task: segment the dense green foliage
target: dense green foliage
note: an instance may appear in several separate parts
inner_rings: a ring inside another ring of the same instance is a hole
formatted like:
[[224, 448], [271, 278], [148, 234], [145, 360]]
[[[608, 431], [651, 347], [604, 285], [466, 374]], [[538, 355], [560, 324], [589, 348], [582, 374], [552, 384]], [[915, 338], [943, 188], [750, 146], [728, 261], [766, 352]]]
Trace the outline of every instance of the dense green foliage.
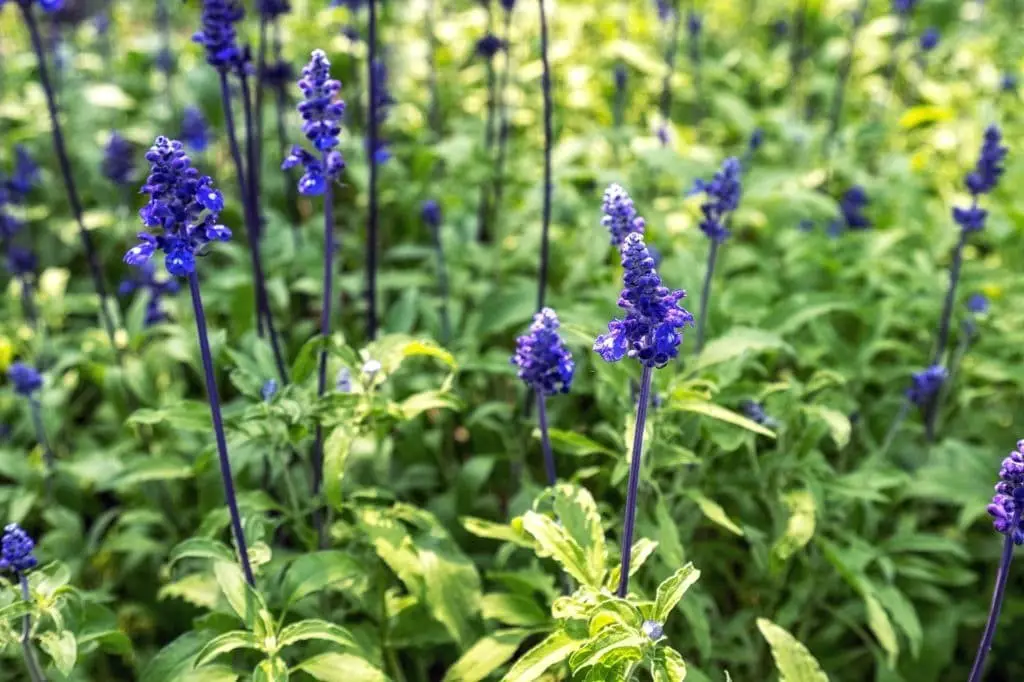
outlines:
[[[296, 175], [282, 172], [273, 103], [267, 99], [261, 157], [264, 265], [292, 382], [264, 401], [260, 389], [277, 374], [270, 346], [255, 333], [252, 272], [214, 71], [189, 37], [199, 24], [197, 3], [170, 2], [176, 64], [168, 84], [153, 64], [160, 45], [148, 2], [114, 2], [110, 34], [102, 39], [88, 21], [64, 28], [58, 98], [73, 168], [110, 288], [132, 273], [121, 257], [136, 240], [144, 150], [158, 133], [178, 137], [184, 105], [199, 106], [211, 123], [213, 145], [192, 160], [223, 189], [233, 242], [213, 245], [199, 264], [230, 449], [258, 589], [246, 587], [232, 549], [188, 291], [165, 299], [170, 321], [145, 327], [146, 295], [121, 297], [117, 353], [109, 346], [58, 170], [35, 59], [14, 0], [0, 11], [0, 170], [12, 167], [14, 144], [25, 144], [43, 167], [43, 180], [19, 212], [27, 224], [19, 238], [39, 255], [37, 330], [23, 317], [19, 284], [12, 279], [0, 296], [0, 370], [19, 358], [43, 370], [42, 422], [57, 459], [51, 486], [26, 399], [0, 390], [0, 520], [18, 522], [36, 537], [41, 567], [31, 573], [36, 644], [49, 679], [88, 680], [376, 680], [624, 680], [726, 680], [930, 682], [966, 679], [987, 611], [1001, 540], [984, 513], [1002, 458], [1018, 439], [1024, 381], [1023, 243], [1020, 93], [1000, 84], [1024, 59], [1017, 4], [925, 0], [914, 12], [906, 40], [892, 51], [897, 22], [887, 2], [871, 1], [857, 42], [842, 121], [830, 154], [824, 152], [836, 72], [848, 49], [853, 1], [697, 3], [704, 18], [698, 81], [684, 29], [679, 37], [668, 145], [657, 141], [665, 30], [651, 2], [549, 1], [555, 132], [549, 305], [557, 310], [578, 367], [571, 393], [548, 400], [561, 485], [545, 489], [535, 413], [507, 358], [536, 308], [542, 186], [541, 70], [537, 2], [519, 0], [511, 25], [508, 163], [489, 242], [476, 240], [481, 189], [493, 180], [493, 157], [484, 148], [488, 68], [473, 50], [489, 18], [478, 2], [435, 0], [438, 131], [431, 130], [426, 1], [383, 0], [379, 31], [396, 103], [382, 129], [393, 157], [380, 167], [380, 337], [366, 339], [364, 281], [367, 202], [365, 43], [344, 36], [346, 24], [365, 34], [365, 15], [318, 0], [298, 0], [282, 21], [285, 56], [298, 67], [317, 46], [328, 53], [348, 107], [341, 146], [348, 165], [333, 202], [340, 246], [333, 336], [319, 338], [323, 201], [290, 193]], [[687, 191], [744, 148], [758, 126], [765, 141], [748, 163], [742, 200], [720, 254], [702, 353], [687, 338], [680, 359], [655, 372], [656, 401], [647, 421], [630, 598], [614, 598], [639, 365], [604, 363], [590, 348], [616, 310], [622, 270], [600, 222], [601, 194], [611, 181], [628, 188], [659, 252], [665, 285], [688, 290], [687, 309], [696, 312], [709, 244], [698, 228], [702, 198]], [[913, 373], [929, 366], [957, 230], [950, 216], [989, 123], [999, 123], [1011, 152], [1001, 186], [985, 200], [989, 224], [969, 242], [954, 314], [954, 357], [933, 443], [915, 409], [884, 446]], [[0, 680], [23, 680], [20, 591], [0, 575]], [[1024, 669], [1013, 626], [1024, 608], [1019, 571], [1012, 577], [989, 679], [1019, 679]], [[441, 203], [453, 335], [444, 344], [435, 256], [419, 207], [429, 197]], [[114, 129], [136, 144], [139, 172], [126, 192], [99, 173], [104, 146]], [[827, 234], [844, 190], [864, 186], [873, 229]], [[311, 498], [309, 452], [317, 423], [326, 433], [323, 499]], [[346, 367], [353, 386], [316, 398], [316, 354], [327, 346], [330, 383]], [[795, 80], [791, 69], [792, 17], [805, 6], [805, 58]], [[613, 126], [616, 63], [628, 69], [624, 123]], [[966, 299], [977, 291], [993, 302], [968, 337]], [[931, 24], [942, 30], [938, 48], [919, 56], [917, 36]], [[742, 411], [744, 400], [759, 400], [772, 420], [758, 424]], [[288, 108], [288, 143], [300, 141], [298, 114]], [[328, 523], [322, 547], [313, 520], [323, 503]], [[664, 640], [646, 635], [645, 620], [664, 622]], [[250, 15], [242, 33], [255, 43], [258, 22]]]

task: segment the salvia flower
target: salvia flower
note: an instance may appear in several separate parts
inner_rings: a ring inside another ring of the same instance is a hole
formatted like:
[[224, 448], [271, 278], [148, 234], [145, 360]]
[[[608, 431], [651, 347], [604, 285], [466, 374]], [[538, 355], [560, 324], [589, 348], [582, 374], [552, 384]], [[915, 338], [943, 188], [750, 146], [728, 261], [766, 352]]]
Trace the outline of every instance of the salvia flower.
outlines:
[[162, 234], [138, 233], [140, 243], [126, 253], [123, 261], [134, 266], [143, 266], [159, 250], [165, 254], [165, 265], [169, 273], [176, 276], [186, 276], [195, 271], [195, 255], [203, 253], [205, 247], [212, 241], [228, 241], [231, 237], [231, 230], [215, 221], [224, 205], [223, 195], [213, 185], [211, 177], [200, 174], [191, 164], [181, 142], [160, 135], [145, 156], [151, 165], [151, 170], [141, 191], [150, 197], [149, 201], [139, 212], [145, 227], [161, 228]]
[[34, 253], [29, 249], [12, 244], [8, 246], [6, 256], [7, 268], [12, 275], [20, 277], [25, 277], [35, 273], [37, 266], [37, 259]]
[[278, 382], [272, 378], [265, 381], [260, 391], [261, 397], [264, 402], [268, 402], [278, 393]]
[[17, 523], [11, 523], [4, 527], [4, 532], [0, 544], [0, 571], [26, 572], [38, 565], [38, 561], [34, 554], [35, 542]]
[[839, 204], [842, 222], [848, 230], [863, 230], [872, 227], [872, 221], [863, 214], [863, 210], [870, 202], [866, 191], [861, 185], [855, 185], [844, 192], [840, 199]]
[[1017, 88], [1018, 80], [1015, 74], [1007, 72], [1003, 74], [1000, 83], [1000, 87], [1003, 92], [1015, 92]]
[[932, 365], [926, 369], [912, 374], [911, 381], [911, 386], [907, 388], [905, 395], [910, 402], [920, 408], [927, 408], [940, 389], [947, 377], [947, 370], [942, 365]]
[[204, 46], [207, 53], [207, 62], [219, 70], [243, 69], [247, 58], [238, 43], [235, 25], [244, 17], [244, 7], [236, 0], [202, 0], [202, 28], [193, 35], [193, 41]]
[[575, 366], [571, 353], [566, 347], [558, 331], [560, 323], [555, 312], [549, 308], [543, 308], [535, 315], [527, 333], [517, 339], [516, 351], [511, 358], [511, 363], [518, 368], [517, 376], [528, 385], [539, 395], [551, 395], [569, 392], [574, 372]]
[[22, 203], [34, 186], [38, 183], [40, 174], [38, 165], [24, 146], [19, 144], [14, 146], [15, 160], [13, 173], [6, 183], [10, 199], [14, 203]]
[[488, 33], [477, 41], [475, 48], [476, 54], [487, 59], [491, 59], [505, 47], [503, 41], [498, 37], [492, 33]]
[[208, 123], [201, 110], [193, 106], [189, 106], [184, 109], [181, 127], [180, 137], [189, 148], [200, 153], [208, 149], [210, 132]]
[[723, 242], [730, 234], [726, 223], [726, 216], [738, 207], [742, 191], [741, 181], [742, 167], [738, 159], [730, 156], [724, 161], [721, 169], [708, 184], [700, 179], [695, 184], [695, 190], [706, 193], [706, 200], [701, 207], [703, 218], [700, 224], [701, 231], [712, 241]]
[[975, 169], [966, 176], [965, 183], [972, 195], [976, 196], [989, 193], [994, 189], [1005, 170], [1003, 164], [1009, 149], [1002, 144], [1002, 136], [999, 127], [993, 124], [986, 129], [978, 161]]
[[135, 146], [118, 132], [114, 130], [104, 150], [104, 155], [101, 166], [104, 176], [117, 185], [127, 185], [133, 181], [135, 172], [135, 161], [133, 157], [135, 152]]
[[645, 620], [642, 624], [641, 629], [648, 638], [652, 640], [659, 640], [663, 635], [664, 631], [662, 623], [652, 620]]
[[983, 293], [975, 293], [970, 295], [967, 301], [967, 307], [968, 311], [974, 314], [984, 314], [988, 312], [990, 307], [990, 301]]
[[687, 31], [691, 38], [695, 38], [699, 36], [703, 27], [703, 20], [700, 14], [692, 10], [688, 12], [687, 21]]
[[918, 3], [918, 0], [892, 0], [892, 9], [895, 14], [906, 15], [912, 12]]
[[624, 286], [618, 304], [626, 313], [623, 319], [612, 320], [608, 326], [608, 333], [598, 337], [593, 348], [605, 361], [614, 362], [628, 356], [638, 360], [646, 367], [661, 367], [677, 356], [683, 336], [683, 328], [694, 324], [694, 317], [679, 304], [686, 295], [684, 290], [670, 290], [663, 286], [642, 235], [633, 232], [626, 237], [622, 247], [622, 258]]
[[1016, 448], [1003, 460], [999, 474], [999, 481], [995, 487], [996, 494], [986, 509], [993, 518], [993, 524], [996, 530], [1005, 535], [1010, 535], [1016, 545], [1024, 544], [1024, 527], [1020, 518], [1021, 506], [1024, 502], [1024, 440], [1018, 442]]
[[306, 171], [298, 183], [299, 192], [305, 195], [319, 195], [324, 193], [328, 182], [336, 179], [346, 165], [338, 149], [341, 121], [345, 111], [345, 103], [336, 97], [341, 87], [340, 82], [330, 77], [330, 63], [323, 50], [314, 50], [309, 63], [304, 68], [298, 84], [305, 98], [298, 104], [298, 109], [304, 120], [302, 128], [305, 135], [322, 157], [317, 156], [298, 146], [294, 146], [282, 165], [283, 170], [301, 165]]
[[272, 87], [284, 87], [295, 80], [295, 73], [292, 64], [284, 59], [268, 62], [263, 65], [263, 69], [261, 75], [263, 82]]
[[148, 327], [167, 320], [168, 316], [162, 305], [164, 296], [177, 294], [180, 289], [179, 282], [175, 279], [160, 280], [156, 277], [156, 270], [151, 260], [136, 269], [134, 275], [121, 281], [118, 291], [121, 296], [128, 296], [139, 290], [145, 291], [149, 297], [147, 301], [143, 324]]
[[421, 218], [426, 225], [435, 230], [440, 227], [442, 220], [442, 212], [439, 203], [433, 199], [428, 199], [423, 202], [421, 206]]
[[740, 406], [743, 414], [749, 419], [760, 425], [772, 428], [776, 427], [778, 424], [776, 420], [767, 414], [762, 403], [751, 399], [741, 401]]
[[[64, 4], [64, 0], [37, 0], [36, 4], [45, 12], [50, 13], [60, 10]], [[27, 5], [32, 4], [31, 0], [17, 0], [20, 4]], [[4, 5], [6, 0], [0, 0], [0, 9]]]
[[8, 378], [13, 385], [15, 392], [20, 395], [26, 397], [30, 397], [33, 393], [41, 388], [43, 384], [43, 379], [41, 374], [33, 367], [23, 362], [14, 362], [8, 369]]
[[352, 382], [351, 371], [346, 367], [342, 367], [338, 372], [335, 379], [335, 390], [341, 393], [352, 393]]
[[935, 48], [938, 44], [940, 39], [940, 34], [937, 28], [933, 27], [928, 27], [922, 34], [919, 39], [919, 47], [924, 52], [929, 52]]
[[510, 12], [513, 11], [517, 0], [500, 0], [501, 5], [506, 12]]
[[655, 0], [656, 8], [658, 17], [660, 21], [665, 22], [672, 16], [673, 9], [668, 0]]
[[263, 18], [271, 21], [291, 11], [291, 5], [289, 0], [258, 0], [257, 7]]
[[612, 246], [620, 247], [629, 233], [643, 233], [645, 228], [645, 221], [637, 212], [633, 201], [627, 192], [622, 186], [613, 183], [606, 189], [603, 197], [602, 208], [604, 215], [601, 220], [602, 226], [608, 230]]

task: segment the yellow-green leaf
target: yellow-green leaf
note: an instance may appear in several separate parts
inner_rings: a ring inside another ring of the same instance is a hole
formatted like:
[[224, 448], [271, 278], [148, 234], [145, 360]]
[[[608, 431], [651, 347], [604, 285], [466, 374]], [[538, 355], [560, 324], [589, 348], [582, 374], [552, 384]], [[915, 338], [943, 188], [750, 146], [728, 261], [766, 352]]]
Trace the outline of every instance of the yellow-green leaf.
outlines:
[[776, 666], [781, 678], [781, 682], [828, 682], [828, 677], [821, 668], [819, 663], [804, 645], [784, 629], [767, 619], [759, 618], [756, 624], [770, 647]]

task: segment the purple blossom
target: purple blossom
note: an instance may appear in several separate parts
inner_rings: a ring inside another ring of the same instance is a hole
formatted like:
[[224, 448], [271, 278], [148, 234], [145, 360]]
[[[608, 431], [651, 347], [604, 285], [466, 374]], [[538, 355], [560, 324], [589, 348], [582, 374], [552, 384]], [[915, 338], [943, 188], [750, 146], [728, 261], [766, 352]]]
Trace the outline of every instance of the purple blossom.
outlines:
[[535, 315], [527, 333], [517, 339], [516, 353], [511, 357], [511, 363], [518, 368], [518, 377], [539, 394], [544, 396], [568, 392], [573, 376], [575, 365], [570, 351], [566, 348], [558, 332], [560, 324], [555, 312], [549, 308], [544, 308]]
[[947, 378], [947, 370], [942, 365], [933, 365], [922, 371], [913, 373], [911, 386], [907, 388], [905, 394], [908, 400], [918, 407], [924, 409], [928, 407]]
[[606, 189], [603, 197], [602, 210], [604, 214], [601, 220], [602, 226], [609, 232], [611, 244], [620, 248], [626, 236], [631, 233], [643, 233], [645, 228], [645, 220], [637, 214], [633, 200], [622, 186], [613, 183]]
[[1021, 523], [1021, 506], [1024, 501], [1024, 440], [1017, 442], [1017, 447], [1003, 460], [999, 474], [999, 481], [995, 487], [996, 494], [987, 508], [987, 512], [993, 517], [993, 524], [996, 530], [1005, 535], [1010, 535], [1016, 545], [1024, 544], [1024, 528]]
[[319, 195], [324, 193], [328, 183], [338, 177], [345, 166], [342, 155], [337, 149], [341, 127], [341, 120], [345, 111], [345, 103], [336, 97], [340, 91], [341, 83], [330, 77], [330, 63], [322, 50], [314, 50], [309, 63], [304, 68], [298, 84], [305, 98], [298, 104], [298, 110], [303, 118], [302, 132], [322, 156], [316, 156], [298, 145], [294, 146], [282, 165], [282, 170], [302, 165], [305, 171], [298, 184], [299, 192], [305, 195]]
[[16, 523], [11, 523], [4, 527], [4, 532], [0, 542], [0, 571], [26, 572], [39, 564], [33, 553], [35, 546], [33, 539]]
[[25, 397], [30, 397], [33, 393], [41, 388], [43, 384], [43, 379], [41, 374], [33, 367], [23, 362], [14, 362], [8, 369], [7, 375], [14, 388], [16, 393]]
[[741, 178], [742, 166], [737, 158], [729, 157], [724, 162], [720, 170], [709, 183], [698, 179], [693, 190], [706, 193], [706, 199], [701, 208], [704, 217], [699, 225], [701, 230], [711, 241], [722, 242], [730, 235], [726, 222], [727, 215], [738, 207], [742, 192]]

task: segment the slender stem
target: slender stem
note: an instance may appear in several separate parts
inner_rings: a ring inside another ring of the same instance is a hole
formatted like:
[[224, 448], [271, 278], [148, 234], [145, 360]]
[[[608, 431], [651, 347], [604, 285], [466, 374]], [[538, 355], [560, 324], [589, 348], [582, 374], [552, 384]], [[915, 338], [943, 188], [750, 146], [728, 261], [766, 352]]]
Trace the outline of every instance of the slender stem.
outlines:
[[449, 289], [448, 276], [441, 234], [440, 226], [432, 229], [435, 249], [438, 283], [441, 300], [441, 337], [442, 345], [447, 345], [451, 339], [451, 327], [449, 311]]
[[828, 132], [824, 138], [823, 149], [824, 154], [827, 158], [830, 151], [832, 142], [841, 122], [842, 112], [845, 95], [846, 86], [848, 82], [856, 47], [856, 41], [867, 10], [867, 0], [862, 0], [854, 16], [854, 21], [850, 37], [850, 47], [838, 69], [830, 108]]
[[544, 104], [544, 177], [540, 266], [537, 310], [543, 309], [548, 279], [549, 259], [549, 232], [551, 217], [552, 191], [552, 161], [551, 157], [553, 137], [552, 115], [553, 113], [551, 73], [548, 44], [548, 27], [544, 0], [539, 0], [541, 39], [541, 54], [543, 67], [542, 84]]
[[885, 454], [891, 445], [910, 409], [911, 403], [905, 400], [902, 404], [887, 432], [879, 451], [880, 456]]
[[712, 239], [708, 253], [708, 257], [705, 275], [700, 300], [700, 311], [697, 323], [697, 336], [695, 350], [695, 354], [699, 354], [703, 348], [705, 336], [706, 324], [713, 275], [716, 265], [718, 250], [720, 245], [718, 240]]
[[190, 293], [194, 311], [207, 391], [210, 405], [223, 487], [241, 567], [246, 580], [250, 586], [255, 587], [255, 581], [248, 555], [248, 550], [236, 497], [223, 423], [218, 389], [214, 373], [212, 354], [209, 343], [206, 320], [202, 302], [197, 274], [193, 271], [189, 276]]
[[29, 400], [31, 416], [38, 444], [43, 448], [44, 461], [47, 469], [48, 476], [52, 478], [54, 473], [55, 459], [46, 434], [42, 418], [41, 405], [38, 399], [30, 396]]
[[376, 103], [378, 88], [376, 63], [377, 55], [377, 19], [376, 0], [370, 0], [369, 5], [368, 36], [368, 58], [367, 62], [369, 95], [368, 112], [369, 199], [366, 267], [367, 335], [368, 340], [375, 340], [377, 333], [377, 310], [376, 305], [377, 291], [378, 211], [378, 172], [376, 156], [379, 118]]
[[26, 274], [19, 277], [21, 285], [21, 302], [23, 314], [34, 330], [38, 328], [38, 322], [36, 309], [32, 297], [32, 285]]
[[926, 416], [925, 428], [926, 432], [926, 439], [929, 443], [934, 439], [941, 407], [945, 402], [951, 390], [954, 380], [958, 373], [965, 355], [970, 346], [974, 332], [966, 328], [961, 335], [949, 361], [947, 377], [942, 383], [934, 399], [934, 411]]
[[672, 25], [668, 33], [666, 47], [664, 56], [666, 69], [663, 79], [659, 105], [662, 119], [662, 124], [667, 126], [671, 116], [672, 95], [671, 84], [671, 79], [675, 69], [675, 63], [681, 24], [681, 14], [678, 2], [672, 10], [673, 18]]
[[980, 682], [986, 658], [990, 649], [997, 625], [1003, 601], [1014, 549], [1013, 534], [1017, 527], [1019, 520], [1019, 512], [1014, 514], [1013, 524], [1010, 531], [1006, 536], [997, 575], [988, 617], [970, 675], [968, 682]]
[[794, 99], [798, 93], [799, 83], [805, 52], [804, 44], [807, 15], [807, 0], [798, 0], [793, 19], [794, 35], [790, 53], [790, 90]]
[[550, 441], [548, 422], [546, 410], [546, 397], [542, 392], [536, 392], [536, 400], [538, 411], [538, 421], [543, 452], [546, 477], [548, 486], [554, 486], [557, 481], [556, 467]]
[[[497, 81], [493, 57], [486, 57], [487, 91], [487, 101], [485, 127], [484, 150], [489, 160], [493, 161], [492, 151], [495, 139], [495, 121], [497, 113]], [[480, 184], [480, 195], [478, 203], [477, 220], [477, 234], [479, 242], [487, 242], [491, 239], [487, 229], [491, 211], [491, 183], [485, 182]], [[493, 11], [490, 0], [485, 3], [487, 11], [487, 35], [491, 34], [493, 23]]]
[[260, 185], [261, 155], [263, 136], [263, 108], [265, 89], [264, 79], [266, 68], [266, 61], [268, 34], [268, 22], [261, 12], [259, 28], [259, 40], [257, 50], [257, 74], [255, 82], [254, 117], [255, 141], [253, 154], [255, 158], [250, 172], [253, 177], [251, 182], [258, 197]]
[[893, 37], [891, 45], [891, 56], [887, 68], [885, 76], [886, 86], [886, 96], [891, 100], [895, 94], [895, 79], [897, 67], [898, 48], [906, 37], [908, 18], [906, 14], [901, 13], [898, 19], [898, 25], [897, 30]]
[[703, 92], [701, 68], [700, 41], [700, 31], [695, 34], [690, 32], [689, 51], [693, 72], [693, 76], [695, 96], [694, 111], [695, 123], [699, 123], [703, 116]]
[[[33, 682], [46, 682], [46, 678], [42, 672], [31, 643], [31, 615], [27, 614], [22, 618], [22, 634], [21, 641], [24, 660], [30, 676]], [[31, 601], [29, 586], [26, 575], [22, 572], [16, 572], [19, 582], [23, 601], [27, 602]]]
[[[329, 181], [324, 196], [324, 241], [323, 294], [320, 324], [320, 332], [323, 342], [319, 356], [317, 391], [318, 398], [322, 398], [326, 391], [328, 355], [326, 342], [330, 335], [330, 326], [333, 297], [332, 289], [334, 273], [334, 258], [335, 250], [333, 208], [333, 187]], [[319, 494], [322, 483], [323, 451], [323, 427], [318, 423], [316, 427], [312, 466], [313, 470], [312, 483], [312, 492], [314, 496]], [[313, 518], [318, 537], [322, 544], [323, 536], [322, 521], [319, 510], [315, 510]], [[326, 157], [324, 163], [326, 167]]]
[[504, 191], [505, 167], [507, 157], [509, 128], [510, 124], [509, 117], [508, 89], [511, 77], [511, 31], [512, 11], [506, 11], [504, 15], [504, 41], [505, 45], [503, 67], [499, 86], [498, 121], [498, 149], [496, 162], [493, 193], [492, 210], [494, 216], [500, 215], [501, 204]]
[[963, 261], [963, 255], [969, 232], [962, 230], [953, 254], [953, 260], [951, 266], [948, 286], [936, 338], [936, 345], [931, 364], [941, 364], [948, 342], [953, 306], [955, 301], [956, 291], [960, 277]]
[[32, 11], [32, 5], [26, 2], [19, 2], [38, 62], [40, 78], [46, 97], [48, 110], [51, 121], [53, 141], [69, 202], [79, 229], [79, 234], [96, 291], [100, 300], [100, 314], [111, 345], [120, 360], [120, 352], [115, 341], [115, 326], [107, 305], [108, 298], [98, 257], [90, 235], [84, 224], [81, 204], [74, 181], [59, 119], [55, 95], [46, 64], [45, 54], [38, 26]]
[[[278, 372], [282, 381], [288, 383], [288, 374], [279, 338], [273, 319], [262, 261], [261, 249], [262, 215], [260, 208], [259, 161], [257, 149], [260, 140], [256, 137], [250, 101], [250, 89], [247, 75], [243, 74], [240, 77], [246, 135], [246, 158], [248, 197], [248, 207], [252, 227], [251, 256], [254, 269], [255, 291], [270, 340]], [[258, 324], [258, 330], [261, 334], [262, 327]]]
[[641, 380], [639, 398], [631, 456], [621, 553], [620, 579], [617, 594], [620, 598], [625, 598], [628, 592], [631, 552], [634, 531], [642, 454], [644, 432], [649, 402], [653, 368], [644, 364]]

